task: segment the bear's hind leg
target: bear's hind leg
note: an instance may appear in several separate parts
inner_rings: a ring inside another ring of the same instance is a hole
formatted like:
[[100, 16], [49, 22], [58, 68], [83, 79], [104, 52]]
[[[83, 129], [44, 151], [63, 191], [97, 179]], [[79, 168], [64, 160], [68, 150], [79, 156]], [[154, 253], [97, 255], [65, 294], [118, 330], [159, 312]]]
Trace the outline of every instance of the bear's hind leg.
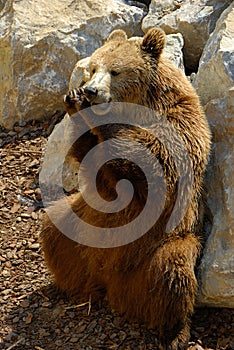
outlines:
[[[171, 350], [183, 350], [187, 349], [190, 336], [190, 321], [194, 308], [195, 300], [197, 289], [197, 282], [194, 271], [195, 265], [200, 248], [199, 238], [191, 234], [181, 237], [171, 237], [160, 247], [156, 251], [152, 259], [149, 271], [149, 277], [154, 286], [151, 292], [157, 295], [155, 302], [155, 311], [159, 313], [160, 321], [156, 317], [155, 321], [156, 325], [159, 321], [159, 339], [162, 345], [162, 349]], [[157, 308], [157, 300], [158, 302], [158, 311]]]
[[95, 274], [91, 273], [89, 266], [90, 262], [89, 256], [93, 256], [96, 250], [91, 248], [90, 249], [73, 241], [64, 235], [50, 222], [49, 226], [45, 228], [42, 233], [42, 246], [46, 263], [53, 275], [55, 284], [60, 290], [64, 292], [69, 296], [73, 297], [78, 302], [88, 301], [91, 296], [93, 302], [101, 300], [105, 295], [105, 287], [100, 279]]
[[41, 235], [42, 245], [43, 250], [46, 263], [49, 269], [52, 273], [54, 278], [55, 283], [61, 290], [65, 292], [69, 295], [77, 295], [84, 298], [84, 287], [86, 283], [87, 277], [87, 271], [85, 268], [86, 264], [82, 261], [81, 254], [81, 248], [78, 244], [62, 234], [52, 223], [47, 220], [48, 224], [44, 228]]
[[169, 238], [148, 257], [145, 257], [143, 264], [130, 271], [120, 272], [113, 273], [112, 277], [107, 286], [107, 295], [111, 306], [119, 312], [124, 314], [129, 319], [144, 323], [158, 330], [162, 350], [183, 350], [187, 348], [188, 343], [190, 336], [190, 319], [193, 312], [197, 287], [197, 283], [194, 271], [195, 264], [199, 251], [200, 246], [199, 239], [192, 234], [188, 234], [183, 237], [173, 237]]

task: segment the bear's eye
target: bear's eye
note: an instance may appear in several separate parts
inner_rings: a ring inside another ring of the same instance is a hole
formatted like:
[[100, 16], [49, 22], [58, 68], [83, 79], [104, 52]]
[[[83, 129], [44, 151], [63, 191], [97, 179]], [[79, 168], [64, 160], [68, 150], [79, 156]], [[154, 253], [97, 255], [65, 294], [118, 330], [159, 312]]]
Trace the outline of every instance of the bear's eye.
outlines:
[[116, 76], [120, 74], [120, 73], [114, 70], [111, 70], [111, 74], [112, 76]]
[[95, 74], [96, 70], [94, 67], [92, 70], [92, 74]]

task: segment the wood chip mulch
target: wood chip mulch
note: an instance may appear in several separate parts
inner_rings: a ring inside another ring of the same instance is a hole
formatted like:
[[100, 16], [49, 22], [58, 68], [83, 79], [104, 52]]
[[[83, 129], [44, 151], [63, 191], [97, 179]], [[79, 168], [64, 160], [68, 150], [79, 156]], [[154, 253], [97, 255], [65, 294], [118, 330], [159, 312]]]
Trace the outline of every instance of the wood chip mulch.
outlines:
[[[56, 123], [61, 119], [56, 114], [51, 120], [43, 122], [18, 123], [10, 133], [0, 128], [0, 163], [1, 167], [0, 178], [0, 280], [1, 301], [0, 328], [0, 349], [9, 350], [90, 350], [94, 349], [133, 350], [144, 350], [157, 349], [156, 331], [147, 329], [136, 323], [128, 323], [119, 315], [111, 311], [107, 305], [93, 305], [91, 300], [79, 305], [75, 304], [57, 291], [45, 266], [40, 247], [39, 237], [41, 217], [43, 213], [38, 178], [41, 159], [47, 138]], [[227, 350], [234, 349], [234, 310], [204, 308], [197, 310], [193, 318], [190, 349], [218, 349]]]

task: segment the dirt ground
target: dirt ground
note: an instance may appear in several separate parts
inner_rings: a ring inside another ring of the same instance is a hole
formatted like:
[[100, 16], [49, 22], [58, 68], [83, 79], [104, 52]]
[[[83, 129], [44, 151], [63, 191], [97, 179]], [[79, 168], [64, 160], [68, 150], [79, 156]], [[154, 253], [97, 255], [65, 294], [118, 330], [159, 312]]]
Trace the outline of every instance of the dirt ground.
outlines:
[[[55, 115], [51, 120], [43, 123], [36, 122], [22, 123], [15, 126], [14, 130], [7, 133], [4, 129], [0, 130], [0, 162], [1, 166], [0, 181], [0, 252], [1, 290], [0, 349], [8, 350], [12, 349], [17, 350], [70, 350], [77, 349], [81, 350], [102, 349], [126, 350], [130, 349], [139, 350], [157, 349], [157, 343], [156, 332], [145, 328], [141, 325], [127, 322], [119, 315], [110, 310], [106, 304], [98, 305], [93, 305], [91, 299], [83, 304], [76, 304], [59, 293], [54, 286], [43, 260], [39, 239], [41, 217], [43, 212], [38, 181], [38, 176], [41, 159], [47, 138], [59, 118]], [[224, 350], [234, 349], [234, 310], [222, 309], [203, 308], [197, 309], [193, 317], [190, 349], [220, 349]]]

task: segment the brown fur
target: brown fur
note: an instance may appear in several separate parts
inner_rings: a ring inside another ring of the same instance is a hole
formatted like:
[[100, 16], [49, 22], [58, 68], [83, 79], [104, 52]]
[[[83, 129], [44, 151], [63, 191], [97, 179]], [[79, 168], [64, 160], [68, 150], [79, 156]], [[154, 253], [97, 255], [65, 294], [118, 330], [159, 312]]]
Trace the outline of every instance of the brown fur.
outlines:
[[[112, 101], [131, 102], [149, 107], [159, 112], [174, 126], [185, 142], [192, 162], [194, 174], [194, 184], [191, 202], [185, 215], [176, 229], [167, 234], [165, 228], [176, 198], [178, 175], [173, 162], [166, 148], [156, 139], [146, 131], [139, 128], [108, 128], [102, 127], [91, 130], [82, 141], [78, 141], [72, 149], [72, 155], [81, 161], [86, 151], [96, 144], [114, 135], [117, 140], [123, 135], [131, 142], [135, 140], [145, 145], [161, 162], [166, 179], [168, 194], [164, 209], [159, 219], [152, 229], [139, 239], [125, 246], [107, 249], [94, 248], [81, 245], [67, 238], [46, 217], [42, 237], [46, 263], [54, 275], [55, 283], [64, 291], [81, 299], [87, 299], [91, 293], [93, 299], [106, 296], [111, 306], [131, 319], [137, 320], [158, 329], [161, 346], [165, 349], [186, 349], [189, 338], [190, 318], [193, 312], [197, 286], [194, 268], [200, 249], [200, 233], [198, 229], [198, 206], [203, 174], [206, 165], [210, 143], [210, 135], [208, 126], [197, 96], [194, 90], [183, 73], [161, 55], [165, 42], [164, 33], [158, 29], [152, 29], [140, 40], [127, 40], [122, 30], [112, 33], [105, 45], [96, 51], [91, 58], [90, 67], [91, 79], [84, 85], [98, 88], [98, 93], [93, 102], [98, 103]], [[98, 179], [99, 191], [107, 201], [115, 198], [115, 185], [120, 178], [127, 178], [134, 183], [136, 193], [131, 204], [117, 215], [105, 214], [101, 215], [87, 205], [79, 193], [70, 198], [72, 209], [81, 218], [98, 226], [121, 226], [140, 212], [145, 202], [145, 179], [133, 165], [130, 170], [128, 162], [112, 161], [104, 167]], [[58, 203], [53, 210], [62, 221], [67, 217]], [[75, 101], [67, 107], [74, 112]], [[81, 109], [78, 102], [75, 109]], [[87, 183], [89, 169], [86, 169]], [[101, 73], [103, 80], [98, 79]]]

